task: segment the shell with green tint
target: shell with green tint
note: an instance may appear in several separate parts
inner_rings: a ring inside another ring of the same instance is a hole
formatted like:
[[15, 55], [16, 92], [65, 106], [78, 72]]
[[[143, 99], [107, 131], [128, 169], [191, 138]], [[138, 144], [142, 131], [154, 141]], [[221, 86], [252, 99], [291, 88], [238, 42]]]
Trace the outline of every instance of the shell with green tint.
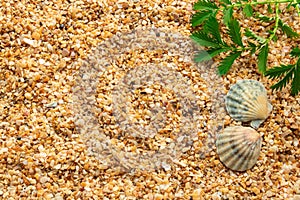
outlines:
[[217, 135], [216, 145], [217, 149], [217, 153], [222, 163], [227, 167], [233, 170], [240, 171], [244, 171], [253, 167], [255, 164], [259, 156], [261, 147], [261, 137], [257, 131], [249, 127], [236, 126], [234, 127], [228, 127], [224, 129], [223, 133]]
[[254, 128], [257, 129], [265, 120], [269, 115], [272, 110], [272, 106], [269, 102], [267, 96], [267, 92], [264, 86], [259, 82], [255, 80], [242, 80], [239, 81], [231, 87], [225, 99], [226, 110], [232, 118], [238, 121], [247, 122], [251, 121], [250, 125]]

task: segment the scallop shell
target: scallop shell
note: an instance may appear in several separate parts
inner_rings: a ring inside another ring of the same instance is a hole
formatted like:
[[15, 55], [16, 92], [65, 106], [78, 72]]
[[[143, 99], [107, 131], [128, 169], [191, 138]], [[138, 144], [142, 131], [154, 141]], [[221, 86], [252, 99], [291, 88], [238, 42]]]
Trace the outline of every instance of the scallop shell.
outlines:
[[257, 129], [265, 120], [269, 115], [272, 110], [272, 106], [269, 102], [267, 96], [267, 92], [263, 85], [259, 82], [255, 80], [241, 80], [231, 87], [227, 95], [226, 94], [225, 102], [226, 108], [228, 112], [231, 117], [238, 121], [246, 122], [251, 121], [250, 125], [254, 128]]
[[217, 149], [217, 153], [222, 163], [227, 167], [233, 170], [240, 171], [244, 171], [253, 167], [258, 159], [261, 147], [261, 137], [259, 133], [254, 129], [249, 127], [236, 126], [234, 127], [229, 127], [225, 128], [223, 133], [217, 135], [216, 145]]

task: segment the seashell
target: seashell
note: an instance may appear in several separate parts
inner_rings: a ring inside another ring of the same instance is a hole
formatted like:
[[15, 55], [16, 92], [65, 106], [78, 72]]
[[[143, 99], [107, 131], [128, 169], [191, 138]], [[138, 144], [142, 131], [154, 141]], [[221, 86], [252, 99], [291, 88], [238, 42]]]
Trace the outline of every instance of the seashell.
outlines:
[[269, 115], [272, 110], [272, 106], [269, 102], [267, 96], [267, 92], [264, 86], [259, 82], [255, 80], [241, 80], [231, 87], [225, 99], [226, 110], [232, 118], [238, 121], [246, 122], [251, 121], [250, 126], [257, 129], [265, 120]]
[[240, 171], [244, 171], [253, 167], [258, 159], [261, 147], [261, 137], [259, 133], [254, 129], [250, 127], [234, 126], [236, 127], [229, 127], [225, 128], [223, 133], [217, 135], [216, 145], [217, 149], [217, 153], [222, 163], [227, 167], [233, 170]]

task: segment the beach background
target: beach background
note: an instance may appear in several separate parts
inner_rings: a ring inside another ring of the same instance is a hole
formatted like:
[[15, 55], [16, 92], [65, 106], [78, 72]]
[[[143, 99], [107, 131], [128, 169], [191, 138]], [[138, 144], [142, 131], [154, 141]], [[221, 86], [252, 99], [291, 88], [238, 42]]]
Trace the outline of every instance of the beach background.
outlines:
[[[98, 46], [115, 36], [122, 37], [135, 30], [156, 28], [170, 34], [170, 41], [163, 35], [159, 41], [169, 41], [170, 45], [176, 43], [172, 34], [179, 34], [187, 39], [193, 30], [190, 24], [194, 1], [158, 0], [123, 1], [79, 0], [14, 1], [2, 0], [0, 4], [0, 199], [190, 199], [300, 199], [300, 151], [299, 147], [300, 131], [300, 97], [290, 95], [288, 86], [281, 91], [273, 91], [269, 88], [274, 82], [262, 76], [257, 69], [256, 56], [244, 55], [235, 62], [229, 73], [221, 78], [214, 78], [220, 86], [220, 102], [229, 89], [237, 80], [246, 79], [259, 80], [266, 87], [273, 110], [268, 118], [257, 130], [263, 137], [261, 153], [255, 166], [245, 172], [236, 172], [228, 169], [220, 162], [213, 143], [216, 127], [209, 126], [212, 114], [216, 112], [222, 121], [221, 125], [228, 126], [241, 124], [232, 120], [225, 111], [213, 110], [217, 97], [210, 92], [213, 84], [203, 77], [216, 77], [214, 73], [201, 77], [201, 72], [193, 70], [193, 64], [187, 64], [178, 57], [166, 56], [171, 50], [170, 46], [149, 51], [130, 51], [122, 57], [113, 57], [117, 64], [108, 66], [107, 71], [100, 71], [102, 77], [95, 79], [97, 84], [95, 111], [98, 117], [99, 127], [106, 130], [106, 137], [110, 138], [110, 144], [122, 149], [156, 150], [169, 144], [172, 130], [179, 126], [178, 120], [181, 116], [178, 99], [174, 93], [158, 85], [138, 88], [133, 104], [136, 111], [146, 109], [139, 105], [164, 102], [172, 102], [163, 106], [168, 114], [166, 121], [170, 128], [143, 143], [135, 142], [130, 135], [119, 135], [112, 109], [113, 100], [109, 98], [117, 79], [124, 75], [124, 69], [138, 67], [137, 59], [142, 63], [175, 63], [177, 71], [189, 80], [201, 107], [201, 125], [189, 145], [189, 149], [183, 150], [176, 160], [160, 168], [130, 169], [122, 170], [123, 164], [117, 164], [125, 155], [108, 153], [108, 158], [97, 157], [97, 153], [91, 154], [90, 145], [101, 145], [101, 139], [95, 138], [95, 143], [87, 143], [83, 132], [78, 131], [78, 125], [74, 121], [74, 86], [84, 66], [90, 66], [94, 63], [82, 64], [92, 56], [98, 58], [107, 54], [94, 53]], [[292, 48], [299, 45], [299, 39], [290, 39], [278, 31], [278, 41], [270, 43], [269, 50], [268, 66], [277, 66], [281, 63], [289, 64], [294, 60], [288, 55]], [[249, 27], [263, 36], [267, 27], [251, 19], [246, 19], [238, 12], [234, 15], [240, 19], [243, 28]], [[283, 20], [300, 33], [300, 24], [294, 10], [282, 14]], [[265, 6], [257, 6], [256, 11], [266, 14], [267, 10]], [[211, 145], [208, 150], [202, 151], [207, 143]], [[213, 61], [217, 64], [223, 55]], [[115, 159], [113, 164], [108, 163], [110, 159]], [[141, 113], [137, 118], [145, 116]], [[126, 161], [130, 164], [130, 156]]]

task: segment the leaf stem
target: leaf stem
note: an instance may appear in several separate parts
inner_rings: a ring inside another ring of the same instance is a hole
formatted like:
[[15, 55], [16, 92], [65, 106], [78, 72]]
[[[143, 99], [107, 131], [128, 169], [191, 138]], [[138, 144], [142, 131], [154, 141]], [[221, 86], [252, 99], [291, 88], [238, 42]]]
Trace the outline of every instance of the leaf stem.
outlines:
[[280, 19], [279, 14], [280, 10], [279, 9], [279, 3], [276, 3], [275, 14], [275, 25], [271, 35], [269, 37], [266, 41], [266, 43], [267, 43], [273, 39], [275, 37], [277, 29], [278, 29], [279, 23], [279, 17]]
[[[267, 4], [274, 4], [289, 3], [292, 1], [290, 0], [269, 0], [271, 1], [266, 1], [254, 2], [244, 3], [246, 4], [240, 3], [235, 3], [230, 5], [226, 5], [225, 7], [219, 9], [219, 10], [223, 10], [228, 8], [241, 7], [246, 6], [244, 5], [249, 5], [253, 6], [251, 5]], [[297, 3], [297, 0], [292, 0], [296, 3]], [[299, 8], [296, 9], [299, 10]], [[299, 11], [298, 12], [299, 14]]]
[[299, 4], [297, 1], [298, 0], [293, 0], [293, 2], [297, 5], [295, 6], [297, 11], [298, 17], [300, 17], [300, 13]]

